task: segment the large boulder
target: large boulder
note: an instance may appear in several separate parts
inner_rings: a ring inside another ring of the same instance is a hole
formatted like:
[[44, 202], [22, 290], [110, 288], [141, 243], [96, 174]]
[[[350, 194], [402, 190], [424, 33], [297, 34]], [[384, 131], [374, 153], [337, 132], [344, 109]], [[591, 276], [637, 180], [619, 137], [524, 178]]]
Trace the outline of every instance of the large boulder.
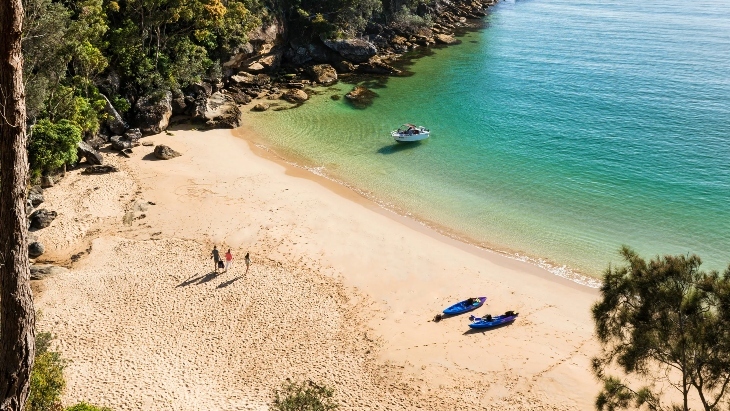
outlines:
[[30, 217], [31, 224], [31, 228], [38, 229], [42, 229], [48, 227], [57, 216], [57, 213], [54, 211], [49, 211], [45, 209], [39, 209], [32, 213]]
[[379, 57], [375, 56], [368, 60], [368, 62], [360, 64], [357, 69], [357, 71], [362, 73], [369, 74], [396, 75], [401, 73], [401, 71], [382, 61]]
[[106, 115], [104, 123], [109, 129], [113, 134], [122, 134], [126, 130], [127, 126], [121, 116], [113, 106], [109, 100], [106, 96], [102, 95], [102, 96], [105, 101], [105, 105], [104, 110]]
[[119, 172], [118, 168], [112, 165], [96, 165], [90, 166], [85, 168], [82, 172], [82, 174], [92, 175], [93, 174], [104, 174], [114, 172]]
[[31, 187], [28, 193], [28, 199], [32, 206], [33, 207], [37, 207], [44, 202], [43, 189], [42, 187], [36, 185]]
[[308, 99], [307, 93], [302, 90], [298, 89], [291, 89], [284, 93], [281, 98], [292, 103], [302, 103]]
[[214, 93], [207, 101], [205, 116], [207, 126], [213, 128], [235, 128], [240, 126], [240, 120], [241, 112], [234, 98], [227, 93], [219, 92]]
[[110, 139], [111, 146], [113, 149], [121, 151], [127, 149], [132, 148], [132, 145], [130, 141], [126, 139], [122, 136], [112, 136]]
[[345, 98], [352, 103], [354, 107], [360, 108], [364, 108], [372, 104], [374, 98], [378, 96], [376, 93], [363, 86], [357, 86], [352, 90], [345, 95]]
[[457, 44], [461, 41], [457, 39], [454, 36], [446, 34], [436, 34], [434, 37], [435, 41], [440, 44], [450, 45]]
[[86, 163], [93, 165], [98, 165], [103, 164], [103, 158], [101, 154], [97, 151], [89, 144], [83, 141], [77, 142], [77, 151], [79, 160], [82, 158], [86, 159]]
[[328, 86], [336, 83], [338, 79], [336, 70], [331, 65], [327, 64], [321, 64], [313, 66], [309, 69], [309, 74], [312, 76], [313, 80], [323, 85]]
[[169, 91], [165, 92], [143, 97], [138, 100], [135, 106], [136, 115], [135, 119], [143, 135], [151, 135], [160, 133], [167, 129], [172, 112], [172, 93]]
[[29, 258], [36, 258], [40, 256], [45, 252], [45, 248], [44, 247], [40, 242], [36, 241], [29, 243], [28, 248], [28, 254]]
[[363, 39], [336, 39], [334, 40], [328, 39], [322, 41], [325, 45], [339, 54], [344, 58], [352, 62], [357, 63], [366, 62], [371, 57], [377, 54], [377, 49], [375, 45]]
[[266, 103], [259, 103], [255, 105], [254, 106], [251, 110], [252, 111], [260, 112], [267, 111], [270, 107], [270, 105]]
[[154, 155], [157, 159], [164, 160], [168, 160], [182, 155], [178, 152], [165, 145], [159, 145], [154, 148]]

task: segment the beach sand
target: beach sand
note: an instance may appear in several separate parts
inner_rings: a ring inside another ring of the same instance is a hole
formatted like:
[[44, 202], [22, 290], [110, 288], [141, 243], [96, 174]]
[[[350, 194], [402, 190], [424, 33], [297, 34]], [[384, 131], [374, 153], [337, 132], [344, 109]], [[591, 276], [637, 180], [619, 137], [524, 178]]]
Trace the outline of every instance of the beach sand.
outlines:
[[[328, 384], [345, 410], [443, 410], [472, 409], [515, 410], [590, 410], [599, 387], [590, 371], [590, 357], [598, 352], [589, 311], [598, 291], [556, 277], [541, 268], [452, 240], [414, 222], [386, 211], [350, 190], [307, 171], [267, 158], [266, 152], [226, 130], [201, 131], [179, 130], [145, 139], [179, 150], [183, 156], [167, 161], [154, 160], [151, 147], [137, 147], [129, 160], [108, 152], [105, 158], [122, 169], [119, 173], [89, 177], [74, 170], [46, 193], [46, 208], [60, 212], [50, 228], [35, 232], [49, 250], [43, 259], [70, 267], [69, 271], [44, 280], [36, 296], [39, 329], [56, 335], [55, 345], [70, 362], [65, 371], [68, 384], [63, 400], [68, 404], [83, 400], [118, 410], [266, 410], [273, 390], [287, 378]], [[458, 300], [477, 295], [489, 297], [477, 315], [515, 310], [521, 314], [513, 325], [486, 332], [469, 332], [465, 315], [433, 323], [432, 316]], [[234, 266], [228, 273], [214, 274], [210, 253], [213, 246], [234, 252]], [[252, 266], [247, 274], [243, 262], [244, 253], [251, 252]]]

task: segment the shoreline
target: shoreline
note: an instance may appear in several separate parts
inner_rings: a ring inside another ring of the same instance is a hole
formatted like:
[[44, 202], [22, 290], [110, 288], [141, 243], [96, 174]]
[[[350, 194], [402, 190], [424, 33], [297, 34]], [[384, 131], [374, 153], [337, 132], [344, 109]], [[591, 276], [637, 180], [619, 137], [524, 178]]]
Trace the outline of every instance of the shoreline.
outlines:
[[254, 153], [283, 166], [287, 168], [287, 174], [317, 182], [340, 196], [359, 203], [364, 206], [408, 227], [477, 255], [487, 256], [496, 255], [535, 267], [535, 275], [548, 275], [579, 286], [597, 289], [601, 286], [600, 278], [587, 275], [565, 265], [561, 265], [543, 257], [531, 256], [515, 250], [504, 249], [475, 239], [448, 227], [402, 211], [397, 205], [388, 203], [379, 199], [377, 194], [362, 190], [353, 184], [328, 174], [325, 168], [306, 164], [309, 160], [300, 156], [287, 156], [280, 153], [268, 140], [249, 125], [244, 125], [231, 131], [233, 135], [246, 141]]
[[[121, 410], [149, 408], [176, 410], [213, 409], [264, 410], [271, 390], [287, 377], [325, 382], [333, 386], [344, 409], [471, 409], [484, 406], [521, 410], [582, 410], [590, 406], [597, 387], [589, 372], [594, 343], [589, 308], [596, 297], [595, 290], [555, 277], [540, 268], [490, 252], [481, 252], [406, 221], [393, 221], [395, 217], [362, 197], [336, 183], [317, 181], [306, 171], [259, 156], [254, 145], [226, 130], [205, 131], [179, 130], [149, 138], [181, 152], [183, 156], [167, 161], [150, 160], [151, 147], [139, 147], [129, 159], [104, 155], [122, 171], [103, 176], [84, 176], [76, 169], [48, 193], [48, 206], [59, 210], [59, 218], [40, 234], [49, 245], [54, 238], [69, 239], [57, 251], [91, 241], [88, 253], [67, 270], [41, 281], [44, 291], [35, 297], [40, 310], [39, 329], [56, 334], [54, 344], [68, 360], [66, 402], [84, 400]], [[489, 333], [466, 332], [466, 317], [429, 321], [442, 308], [475, 292], [490, 297], [480, 315], [514, 309], [522, 314], [514, 325]], [[231, 273], [211, 274], [208, 253], [212, 245], [233, 249], [236, 257], [250, 250], [253, 259], [252, 272], [245, 275], [235, 263]], [[69, 196], [70, 188], [91, 193], [89, 199]], [[122, 222], [129, 211], [134, 215], [130, 226]], [[73, 231], [81, 223], [87, 232]], [[100, 215], [99, 225], [88, 223]]]

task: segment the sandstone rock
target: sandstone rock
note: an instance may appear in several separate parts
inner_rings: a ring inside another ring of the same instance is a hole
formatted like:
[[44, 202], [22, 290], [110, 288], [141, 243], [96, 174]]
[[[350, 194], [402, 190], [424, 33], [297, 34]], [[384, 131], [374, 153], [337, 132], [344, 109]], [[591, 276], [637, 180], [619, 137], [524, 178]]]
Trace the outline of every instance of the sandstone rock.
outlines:
[[169, 120], [172, 114], [172, 93], [168, 91], [163, 93], [140, 98], [135, 106], [136, 110], [136, 121], [140, 128], [143, 135], [151, 135], [160, 133], [165, 130], [169, 124]]
[[401, 73], [401, 71], [395, 68], [384, 62], [377, 56], [372, 58], [368, 62], [360, 64], [357, 71], [362, 73], [371, 74], [396, 75]]
[[29, 258], [36, 258], [40, 256], [45, 252], [45, 248], [44, 247], [41, 243], [36, 241], [37, 242], [33, 242], [29, 243], [28, 248], [28, 254]]
[[338, 79], [336, 70], [330, 65], [328, 64], [322, 64], [313, 66], [308, 71], [315, 81], [323, 85], [328, 86], [336, 83]]
[[168, 160], [182, 155], [178, 152], [165, 145], [159, 145], [154, 148], [154, 156], [161, 160]]
[[104, 122], [111, 132], [115, 134], [122, 134], [126, 130], [127, 126], [121, 116], [113, 106], [106, 96], [102, 95], [102, 96], [105, 101], [105, 105], [104, 109], [106, 116], [106, 118]]
[[282, 95], [282, 99], [283, 99], [292, 103], [302, 103], [308, 99], [307, 93], [302, 90], [298, 89], [291, 89]]
[[337, 72], [344, 73], [349, 73], [353, 72], [359, 67], [355, 65], [348, 61], [344, 60], [340, 60], [333, 63], [334, 67], [337, 71]]
[[82, 172], [82, 174], [104, 174], [114, 172], [119, 172], [118, 168], [112, 165], [96, 165], [90, 166], [85, 168]]
[[77, 149], [79, 161], [82, 158], [84, 158], [88, 164], [94, 165], [98, 165], [103, 164], [103, 158], [101, 154], [95, 150], [92, 146], [85, 142], [81, 141], [77, 143]]
[[265, 103], [258, 103], [250, 110], [254, 111], [261, 112], [268, 110], [270, 107], [270, 105]]
[[264, 70], [265, 68], [262, 64], [258, 62], [254, 62], [247, 67], [247, 70], [250, 72], [260, 72]]
[[63, 273], [69, 270], [65, 268], [56, 266], [48, 264], [35, 264], [30, 266], [30, 280], [42, 280], [48, 277]]
[[55, 182], [54, 181], [53, 177], [49, 176], [42, 176], [41, 179], [41, 186], [42, 188], [46, 188], [53, 187]]
[[187, 103], [184, 95], [179, 94], [177, 95], [173, 95], [173, 99], [171, 100], [172, 114], [175, 115], [181, 115], [185, 114], [187, 107]]
[[215, 116], [206, 122], [206, 125], [211, 128], [226, 128], [231, 129], [239, 127], [241, 125], [240, 122], [241, 111], [237, 104], [231, 104], [222, 109], [217, 110], [222, 114]]
[[28, 193], [28, 199], [33, 207], [37, 207], [44, 202], [43, 188], [39, 186], [32, 186]]
[[38, 229], [42, 229], [48, 227], [51, 223], [57, 216], [57, 213], [54, 211], [49, 211], [45, 209], [39, 209], [34, 212], [30, 217], [31, 224], [31, 228]]
[[449, 45], [458, 44], [460, 41], [454, 37], [450, 35], [444, 34], [437, 34], [434, 38], [437, 43]]
[[325, 45], [339, 54], [344, 58], [352, 62], [359, 63], [367, 61], [371, 57], [377, 54], [377, 48], [371, 43], [362, 39], [353, 39], [331, 40], [322, 40]]
[[364, 108], [372, 104], [374, 98], [378, 96], [377, 93], [370, 90], [363, 86], [357, 86], [352, 90], [345, 95], [345, 98], [351, 102], [355, 107], [360, 108]]

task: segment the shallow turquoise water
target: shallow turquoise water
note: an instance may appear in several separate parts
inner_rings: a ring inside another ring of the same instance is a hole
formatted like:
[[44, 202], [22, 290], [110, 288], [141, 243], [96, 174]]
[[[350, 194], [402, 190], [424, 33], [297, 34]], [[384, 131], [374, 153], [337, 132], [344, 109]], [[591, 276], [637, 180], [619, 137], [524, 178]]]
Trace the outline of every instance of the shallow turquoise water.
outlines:
[[[343, 83], [294, 110], [246, 114], [246, 121], [278, 151], [301, 159], [422, 220], [445, 227], [493, 248], [549, 261], [594, 276], [618, 259], [617, 248], [626, 243], [647, 256], [671, 253], [698, 253], [708, 269], [723, 269], [730, 261], [730, 2], [722, 0], [628, 2], [606, 1], [529, 0], [501, 3], [489, 14], [489, 28], [463, 36], [461, 45], [437, 50], [413, 63], [411, 77], [389, 79], [372, 106], [357, 110], [343, 100], [333, 101], [328, 96], [346, 92], [353, 86]], [[396, 146], [387, 132], [407, 121], [425, 125], [432, 130], [432, 138], [421, 144]]]

